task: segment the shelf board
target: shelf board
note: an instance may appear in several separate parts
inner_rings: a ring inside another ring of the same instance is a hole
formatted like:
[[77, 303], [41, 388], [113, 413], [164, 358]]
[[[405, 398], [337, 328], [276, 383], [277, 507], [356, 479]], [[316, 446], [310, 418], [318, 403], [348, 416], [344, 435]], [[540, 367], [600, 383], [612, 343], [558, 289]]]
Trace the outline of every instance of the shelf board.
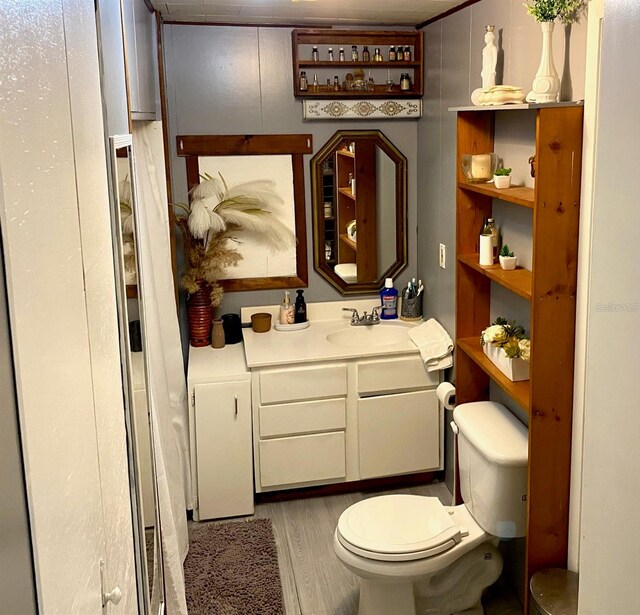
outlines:
[[529, 301], [531, 300], [532, 292], [532, 272], [524, 268], [518, 267], [514, 270], [508, 271], [503, 270], [499, 264], [487, 266], [481, 266], [479, 263], [479, 254], [471, 254], [469, 255], [458, 255], [457, 260], [466, 266], [471, 268], [478, 272], [483, 274], [495, 282]]
[[505, 189], [497, 189], [493, 183], [472, 183], [464, 181], [459, 181], [457, 186], [461, 189], [477, 193], [525, 207], [530, 208], [534, 208], [534, 189], [521, 186], [513, 187]]
[[480, 334], [473, 338], [461, 338], [457, 340], [457, 347], [471, 359], [497, 384], [511, 397], [528, 412], [530, 409], [530, 381], [513, 382], [506, 377], [491, 361], [484, 353], [479, 340]]
[[558, 107], [567, 107], [584, 106], [584, 100], [579, 100], [577, 101], [567, 101], [555, 103], [534, 103], [512, 104], [485, 106], [467, 106], [449, 107], [448, 111], [454, 112], [477, 111], [501, 111], [524, 110], [540, 109]]
[[416, 61], [372, 61], [368, 62], [360, 61], [327, 61], [299, 60], [297, 65], [301, 68], [310, 68], [314, 67], [323, 68], [373, 68], [390, 68], [394, 67], [401, 68], [419, 68], [421, 63]]
[[342, 188], [338, 188], [338, 192], [343, 195], [355, 201], [355, 196], [352, 192], [350, 188], [346, 187], [340, 187]]
[[404, 91], [396, 83], [390, 91], [383, 85], [375, 85], [374, 91], [368, 90], [344, 90], [336, 91], [329, 89], [325, 85], [319, 87], [318, 91], [307, 90], [303, 92], [296, 87], [294, 91], [295, 98], [320, 99], [330, 101], [343, 98], [358, 99], [387, 99], [422, 98], [422, 92], [414, 90]]
[[351, 240], [346, 234], [339, 234], [339, 239], [344, 243], [350, 247], [355, 250], [357, 249], [357, 245], [355, 241]]

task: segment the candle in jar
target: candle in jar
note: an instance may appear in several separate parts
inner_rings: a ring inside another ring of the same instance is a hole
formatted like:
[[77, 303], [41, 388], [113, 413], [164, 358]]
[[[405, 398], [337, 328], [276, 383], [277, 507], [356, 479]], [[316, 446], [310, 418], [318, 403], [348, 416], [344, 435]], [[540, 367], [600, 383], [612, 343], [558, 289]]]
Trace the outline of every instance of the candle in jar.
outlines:
[[484, 179], [489, 180], [492, 176], [492, 156], [489, 154], [485, 154], [481, 155], [473, 155], [471, 162], [471, 172], [473, 179]]

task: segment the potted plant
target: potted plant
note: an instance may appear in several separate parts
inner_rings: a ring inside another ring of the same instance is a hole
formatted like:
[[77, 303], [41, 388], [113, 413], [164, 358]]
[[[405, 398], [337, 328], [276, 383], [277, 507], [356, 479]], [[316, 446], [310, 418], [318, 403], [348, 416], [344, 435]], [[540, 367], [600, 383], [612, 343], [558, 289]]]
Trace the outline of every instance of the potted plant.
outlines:
[[210, 342], [213, 310], [221, 305], [223, 289], [219, 282], [229, 268], [237, 265], [243, 258], [236, 246], [241, 243], [238, 233], [246, 230], [275, 251], [284, 250], [295, 243], [295, 235], [273, 213], [282, 200], [276, 192], [274, 182], [257, 180], [229, 187], [220, 173], [217, 179], [205, 173], [201, 182], [191, 190], [189, 204], [176, 204], [175, 222], [182, 234], [185, 260], [185, 269], [181, 277], [181, 285], [187, 292], [187, 314], [189, 319], [191, 346], [204, 346]]
[[501, 249], [499, 255], [499, 259], [500, 265], [503, 270], [515, 270], [517, 263], [517, 258], [514, 254], [509, 248], [507, 244], [504, 244]]
[[526, 338], [524, 328], [513, 321], [509, 321], [499, 316], [493, 324], [483, 330], [480, 341], [485, 354], [503, 374], [513, 382], [527, 380], [529, 379], [529, 368], [531, 348], [530, 340]]
[[511, 183], [511, 168], [505, 168], [501, 167], [496, 170], [493, 178], [495, 187], [499, 189], [505, 189], [510, 187]]

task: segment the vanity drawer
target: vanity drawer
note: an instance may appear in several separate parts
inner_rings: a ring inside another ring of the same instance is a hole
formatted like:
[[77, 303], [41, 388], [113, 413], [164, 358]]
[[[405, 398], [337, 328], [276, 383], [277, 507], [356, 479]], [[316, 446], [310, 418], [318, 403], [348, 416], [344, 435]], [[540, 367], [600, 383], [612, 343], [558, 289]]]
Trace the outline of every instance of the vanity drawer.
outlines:
[[259, 406], [259, 432], [261, 438], [309, 433], [334, 430], [345, 429], [346, 424], [345, 420], [346, 404], [345, 397], [336, 399], [318, 400], [284, 404], [263, 406]]
[[284, 369], [265, 370], [260, 373], [260, 400], [263, 404], [345, 396], [347, 391], [347, 372], [346, 363], [296, 367]]
[[427, 372], [419, 354], [413, 356], [363, 362], [357, 364], [357, 390], [359, 394], [366, 395], [396, 391], [403, 391], [438, 386], [440, 375], [440, 371]]
[[260, 465], [260, 486], [265, 487], [270, 487], [278, 485], [289, 485], [341, 478], [345, 477], [346, 473], [345, 458], [345, 432], [328, 433], [299, 436], [260, 441], [259, 445]]

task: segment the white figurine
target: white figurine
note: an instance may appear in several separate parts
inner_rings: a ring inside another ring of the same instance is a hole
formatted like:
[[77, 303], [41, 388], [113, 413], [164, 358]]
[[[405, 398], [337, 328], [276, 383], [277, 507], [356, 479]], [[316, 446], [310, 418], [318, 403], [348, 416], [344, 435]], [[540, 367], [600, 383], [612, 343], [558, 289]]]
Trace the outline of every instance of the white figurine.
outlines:
[[478, 106], [495, 106], [507, 104], [515, 104], [522, 103], [525, 97], [522, 88], [516, 86], [504, 85], [496, 85], [496, 72], [498, 49], [495, 43], [494, 25], [486, 26], [486, 32], [484, 38], [486, 44], [482, 52], [482, 70], [481, 74], [482, 82], [482, 87], [476, 89], [472, 92], [471, 99], [472, 104]]
[[495, 26], [490, 25], [486, 27], [486, 32], [484, 38], [486, 44], [482, 52], [482, 69], [481, 73], [482, 83], [482, 88], [484, 89], [492, 87], [496, 85], [496, 71], [498, 51], [495, 40], [494, 30]]

